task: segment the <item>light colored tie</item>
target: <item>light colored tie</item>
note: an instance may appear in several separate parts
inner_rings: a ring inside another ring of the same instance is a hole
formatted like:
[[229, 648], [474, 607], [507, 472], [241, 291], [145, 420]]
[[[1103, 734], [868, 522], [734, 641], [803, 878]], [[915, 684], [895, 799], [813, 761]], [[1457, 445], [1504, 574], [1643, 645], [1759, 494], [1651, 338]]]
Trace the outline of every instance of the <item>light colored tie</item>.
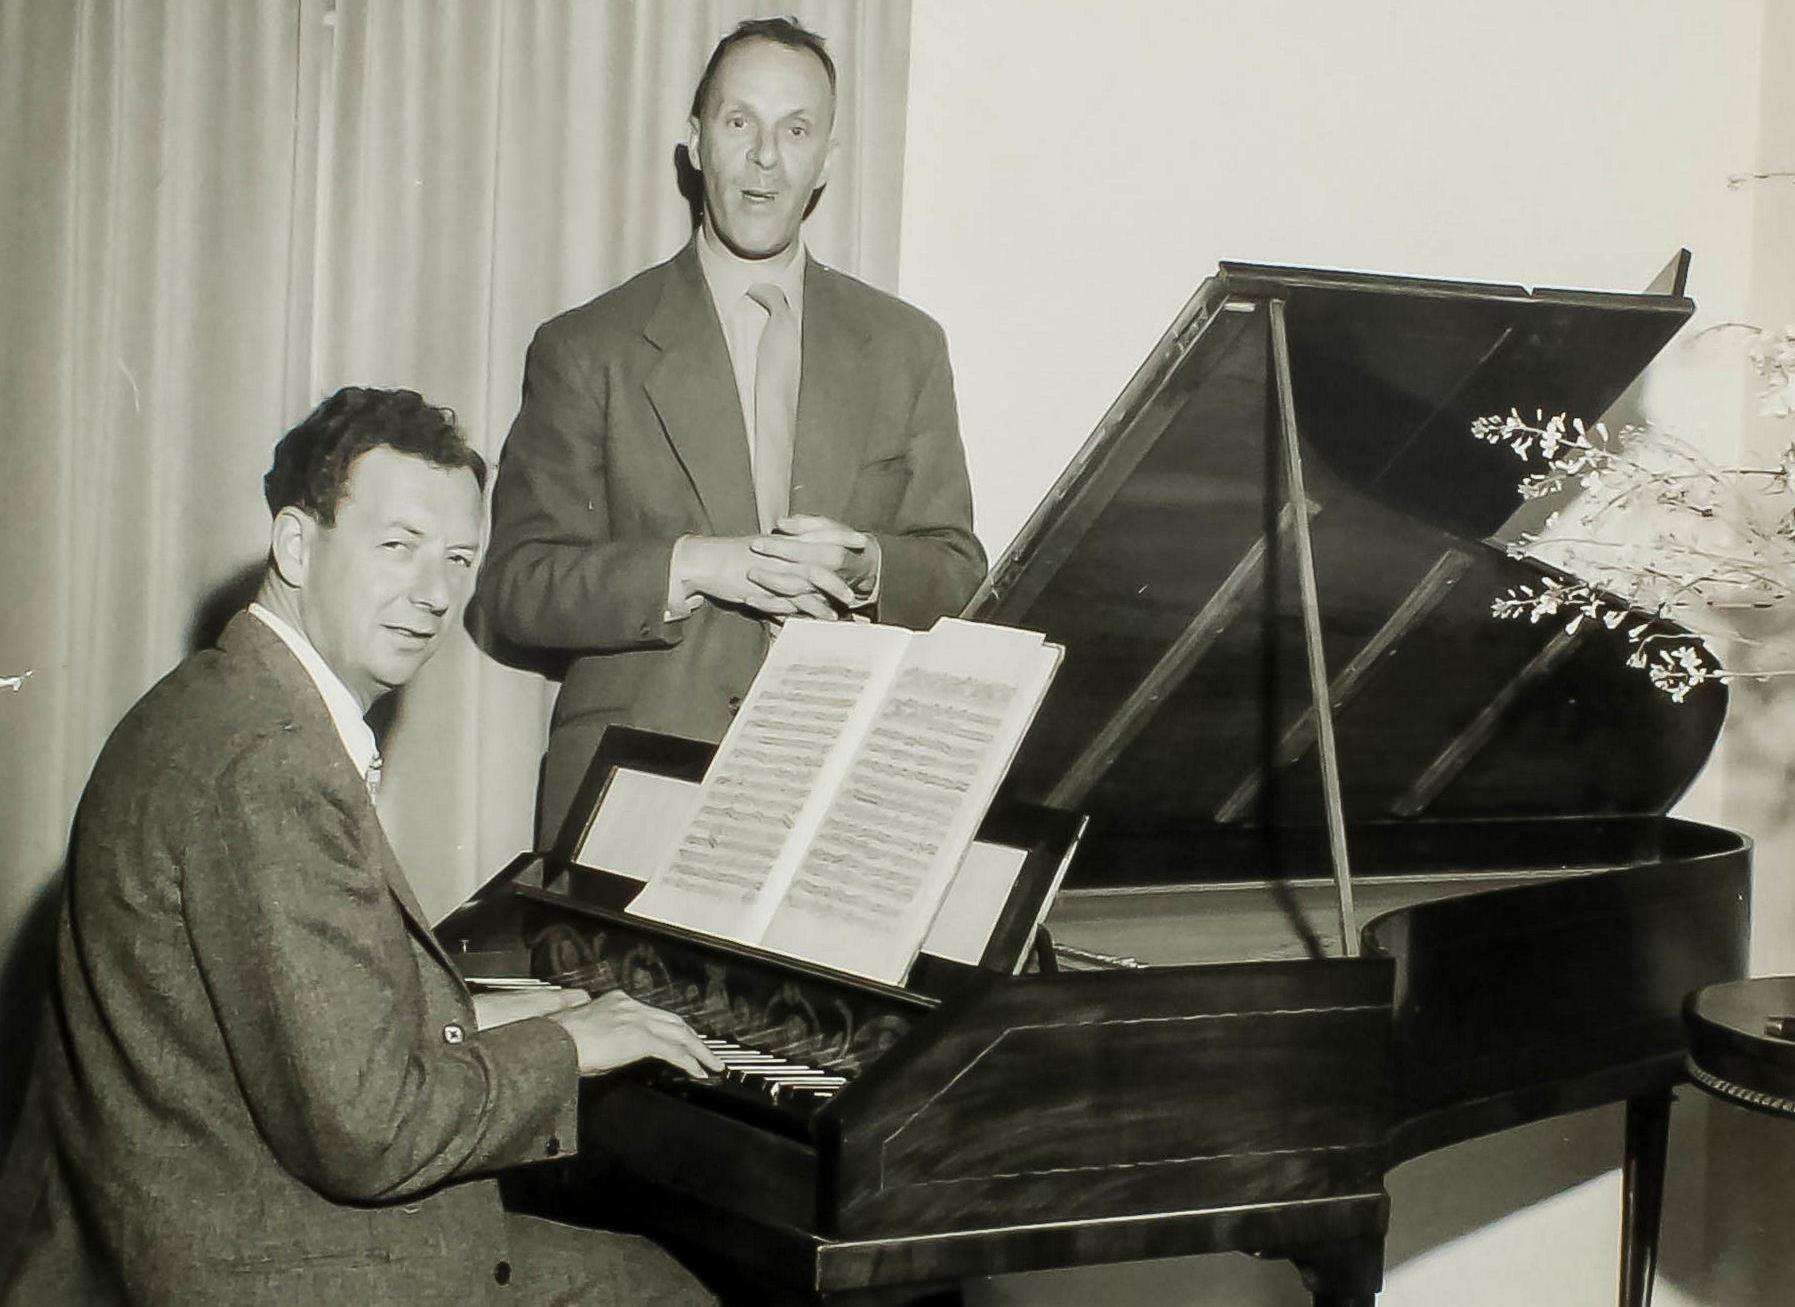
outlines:
[[781, 287], [770, 283], [758, 283], [750, 288], [747, 295], [769, 312], [758, 346], [754, 396], [755, 426], [753, 446], [753, 471], [758, 519], [762, 532], [769, 531], [788, 512], [800, 369], [800, 338], [798, 321]]
[[377, 750], [371, 757], [368, 764], [365, 780], [370, 800], [377, 802], [382, 772], [382, 760]]

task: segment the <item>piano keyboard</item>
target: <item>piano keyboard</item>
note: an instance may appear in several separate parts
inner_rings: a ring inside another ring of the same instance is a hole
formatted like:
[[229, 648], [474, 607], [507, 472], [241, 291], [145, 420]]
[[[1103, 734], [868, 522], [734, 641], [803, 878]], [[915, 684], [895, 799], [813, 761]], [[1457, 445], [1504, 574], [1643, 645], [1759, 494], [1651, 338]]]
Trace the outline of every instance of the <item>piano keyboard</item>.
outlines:
[[479, 976], [469, 981], [470, 989], [541, 989], [553, 985], [583, 988], [594, 994], [618, 987], [640, 1002], [681, 1017], [723, 1065], [719, 1073], [694, 1078], [666, 1064], [652, 1061], [637, 1067], [629, 1079], [804, 1140], [808, 1138], [813, 1114], [845, 1088], [866, 1064], [902, 1036], [908, 1026], [900, 1017], [881, 1013], [857, 1026], [854, 1012], [844, 1003], [814, 1004], [790, 984], [746, 1004], [720, 987], [714, 974], [701, 986], [691, 977], [674, 980], [655, 950], [641, 945], [615, 963], [599, 962], [591, 946], [579, 945], [547, 959], [549, 978]]
[[[721, 1074], [700, 1080], [652, 1075], [654, 1082], [690, 1098], [709, 1099], [775, 1122], [779, 1127], [801, 1138], [810, 1112], [828, 1101], [848, 1084], [859, 1063], [845, 1035], [820, 1039], [814, 1011], [787, 1021], [775, 1020], [745, 1031], [736, 1026], [728, 1004], [705, 1005], [694, 993], [678, 985], [631, 985], [626, 975], [624, 988], [640, 1001], [676, 1014], [686, 1021], [723, 1065]], [[715, 1034], [720, 1027], [738, 1038]]]
[[817, 1105], [831, 1097], [847, 1083], [847, 1077], [816, 1067], [779, 1057], [733, 1041], [714, 1037], [704, 1037], [703, 1042], [723, 1064], [722, 1083], [762, 1093], [772, 1102], [801, 1106]]

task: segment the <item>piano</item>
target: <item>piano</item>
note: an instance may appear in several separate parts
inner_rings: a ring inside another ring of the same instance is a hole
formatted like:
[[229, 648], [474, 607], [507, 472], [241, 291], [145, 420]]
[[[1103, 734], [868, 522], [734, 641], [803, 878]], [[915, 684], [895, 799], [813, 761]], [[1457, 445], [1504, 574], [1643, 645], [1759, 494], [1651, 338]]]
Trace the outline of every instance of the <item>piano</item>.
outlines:
[[[720, 1084], [632, 1070], [583, 1085], [581, 1155], [517, 1175], [516, 1200], [568, 1221], [628, 1218], [713, 1271], [741, 1302], [946, 1302], [968, 1276], [1233, 1250], [1291, 1262], [1320, 1307], [1372, 1304], [1382, 1283], [1388, 1170], [1416, 1154], [1560, 1113], [1626, 1103], [1620, 1302], [1644, 1305], [1650, 1296], [1670, 1108], [1685, 1052], [1679, 1005], [1693, 989], [1746, 974], [1750, 843], [1738, 833], [1665, 816], [1709, 755], [1726, 709], [1718, 684], [1674, 704], [1626, 661], [1621, 631], [1492, 619], [1491, 599], [1550, 572], [1503, 549], [1522, 464], [1469, 434], [1473, 418], [1518, 407], [1592, 417], [1608, 411], [1693, 310], [1681, 291], [1685, 254], [1672, 282], [1648, 294], [1597, 294], [1224, 263], [1191, 299], [969, 605], [967, 616], [1043, 631], [1068, 653], [991, 819], [1042, 860], [1080, 840], [1046, 924], [971, 964], [924, 957], [904, 987], [879, 985], [630, 917], [632, 883], [576, 862], [577, 838], [517, 859], [439, 929], [469, 967], [631, 992], [684, 1013], [732, 1062]], [[617, 763], [691, 777], [702, 771], [707, 745], [614, 731], [587, 781], [589, 803]]]

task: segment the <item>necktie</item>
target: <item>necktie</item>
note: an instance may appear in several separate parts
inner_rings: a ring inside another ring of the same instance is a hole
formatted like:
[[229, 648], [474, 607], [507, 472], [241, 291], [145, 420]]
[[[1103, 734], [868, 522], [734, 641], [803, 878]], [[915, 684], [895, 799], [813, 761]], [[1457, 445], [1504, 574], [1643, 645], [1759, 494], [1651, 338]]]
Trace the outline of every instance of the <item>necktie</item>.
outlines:
[[377, 801], [381, 778], [382, 768], [382, 760], [377, 750], [371, 757], [367, 769], [365, 780], [370, 800]]
[[780, 286], [761, 282], [749, 288], [748, 296], [769, 312], [758, 346], [754, 396], [755, 426], [753, 446], [753, 468], [758, 519], [761, 531], [769, 531], [788, 510], [800, 367], [800, 342], [798, 322]]

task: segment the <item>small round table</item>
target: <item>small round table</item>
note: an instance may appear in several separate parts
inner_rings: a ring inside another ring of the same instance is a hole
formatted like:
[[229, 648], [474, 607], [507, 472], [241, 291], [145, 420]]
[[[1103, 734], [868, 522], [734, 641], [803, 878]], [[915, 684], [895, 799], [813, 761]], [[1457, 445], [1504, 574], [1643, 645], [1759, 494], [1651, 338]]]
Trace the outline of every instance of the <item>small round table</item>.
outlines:
[[1689, 1041], [1686, 1069], [1693, 1083], [1723, 1100], [1772, 1115], [1795, 1119], [1795, 976], [1756, 978], [1714, 985], [1693, 992], [1684, 1003], [1683, 1013]]

